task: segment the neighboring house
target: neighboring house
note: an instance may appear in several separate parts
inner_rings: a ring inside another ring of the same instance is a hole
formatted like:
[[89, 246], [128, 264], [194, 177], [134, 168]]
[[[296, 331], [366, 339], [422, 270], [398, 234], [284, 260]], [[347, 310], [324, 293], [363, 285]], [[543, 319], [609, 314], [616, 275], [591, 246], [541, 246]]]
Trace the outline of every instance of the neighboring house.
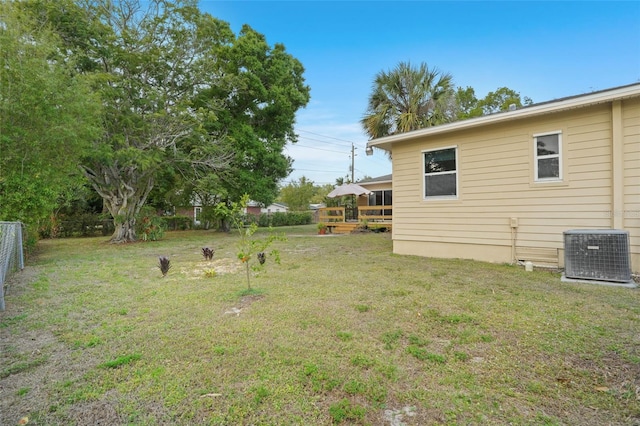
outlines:
[[[247, 207], [244, 211], [245, 214], [252, 214], [258, 216], [263, 213], [270, 214], [277, 212], [288, 212], [288, 206], [282, 203], [273, 203], [266, 207], [263, 207], [260, 203], [253, 201], [249, 201]], [[202, 224], [200, 218], [202, 211], [202, 206], [199, 198], [196, 194], [194, 198], [193, 205], [188, 207], [183, 207], [175, 209], [175, 214], [189, 217], [193, 219], [193, 224], [197, 226]]]
[[537, 265], [563, 266], [563, 231], [575, 229], [619, 229], [629, 231], [632, 271], [640, 271], [640, 83], [533, 105], [518, 109], [372, 140], [367, 145], [389, 151], [392, 155], [393, 177], [393, 253], [435, 257], [466, 258], [495, 262], [531, 261]]
[[203, 208], [199, 205], [193, 205], [195, 206], [181, 207], [174, 207], [173, 212], [164, 212], [164, 214], [168, 216], [173, 215], [183, 216], [188, 217], [193, 219], [193, 225], [201, 225], [200, 216]]
[[264, 207], [261, 203], [254, 201], [249, 201], [245, 210], [244, 214], [252, 214], [258, 216], [261, 214], [270, 214], [278, 212], [284, 213], [288, 212], [288, 206], [283, 203], [273, 203], [266, 207]]
[[357, 184], [373, 192], [368, 197], [358, 197], [358, 206], [392, 206], [392, 175], [390, 174], [368, 179], [357, 182]]

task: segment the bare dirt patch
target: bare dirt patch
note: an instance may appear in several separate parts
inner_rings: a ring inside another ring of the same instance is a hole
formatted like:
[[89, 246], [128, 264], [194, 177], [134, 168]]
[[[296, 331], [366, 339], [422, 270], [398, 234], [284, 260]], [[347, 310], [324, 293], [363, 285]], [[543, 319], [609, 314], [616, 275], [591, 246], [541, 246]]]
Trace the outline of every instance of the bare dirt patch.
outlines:
[[214, 270], [216, 274], [231, 274], [236, 273], [241, 270], [242, 264], [236, 259], [226, 258], [216, 259], [216, 260], [193, 263], [187, 266], [182, 266], [179, 270], [179, 272], [187, 276], [191, 279], [201, 279], [209, 271]]

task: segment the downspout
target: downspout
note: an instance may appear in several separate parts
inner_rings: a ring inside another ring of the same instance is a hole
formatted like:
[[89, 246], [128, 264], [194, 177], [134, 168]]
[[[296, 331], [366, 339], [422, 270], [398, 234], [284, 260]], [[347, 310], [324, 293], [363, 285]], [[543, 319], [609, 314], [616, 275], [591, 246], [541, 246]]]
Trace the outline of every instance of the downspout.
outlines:
[[624, 157], [623, 132], [622, 101], [618, 100], [612, 102], [612, 188], [611, 223], [612, 229], [624, 229]]

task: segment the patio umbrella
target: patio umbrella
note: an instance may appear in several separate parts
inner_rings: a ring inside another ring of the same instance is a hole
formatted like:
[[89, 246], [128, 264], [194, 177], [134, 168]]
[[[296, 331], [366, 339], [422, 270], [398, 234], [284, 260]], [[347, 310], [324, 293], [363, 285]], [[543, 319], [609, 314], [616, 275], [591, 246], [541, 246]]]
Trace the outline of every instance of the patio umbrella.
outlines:
[[372, 193], [371, 191], [361, 186], [354, 183], [348, 183], [337, 187], [326, 196], [330, 198], [333, 198], [350, 195], [354, 195], [358, 196], [360, 195], [367, 194], [367, 195]]

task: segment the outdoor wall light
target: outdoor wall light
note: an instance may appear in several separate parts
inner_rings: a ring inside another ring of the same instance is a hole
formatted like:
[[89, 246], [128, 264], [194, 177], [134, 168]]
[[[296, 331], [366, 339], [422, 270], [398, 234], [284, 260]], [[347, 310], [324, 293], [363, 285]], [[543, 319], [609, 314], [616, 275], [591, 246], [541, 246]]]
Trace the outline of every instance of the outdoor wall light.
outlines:
[[371, 146], [367, 146], [365, 150], [367, 156], [369, 156], [373, 155], [373, 148]]

